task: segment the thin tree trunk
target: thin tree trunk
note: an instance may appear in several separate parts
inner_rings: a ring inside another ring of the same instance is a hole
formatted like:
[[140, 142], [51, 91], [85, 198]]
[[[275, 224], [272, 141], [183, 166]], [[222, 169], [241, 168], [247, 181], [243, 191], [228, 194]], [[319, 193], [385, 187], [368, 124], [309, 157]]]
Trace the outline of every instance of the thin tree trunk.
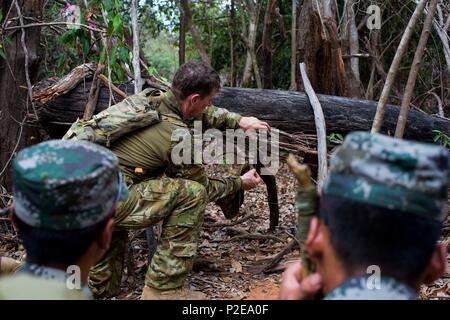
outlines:
[[193, 22], [192, 18], [192, 14], [190, 9], [189, 2], [188, 0], [180, 0], [179, 5], [180, 3], [181, 9], [182, 10], [183, 10], [186, 23], [189, 28], [190, 31], [195, 45], [203, 62], [204, 62], [210, 66], [211, 66], [211, 59], [208, 54], [201, 41], [201, 38], [200, 33], [198, 29]]
[[134, 79], [135, 93], [142, 91], [142, 87], [143, 83], [141, 76], [140, 60], [139, 43], [139, 32], [138, 17], [137, 0], [131, 0], [131, 17], [133, 37], [133, 59]]
[[439, 21], [433, 21], [433, 24], [434, 28], [438, 35], [442, 43], [443, 47], [444, 56], [446, 61], [448, 74], [450, 75], [450, 46], [449, 41], [450, 37], [448, 35], [448, 31], [450, 27], [450, 12], [448, 12], [448, 15], [446, 20], [444, 20], [443, 10], [442, 9], [439, 2], [437, 8]]
[[297, 2], [296, 0], [292, 0], [292, 12], [291, 35], [291, 55], [290, 82], [290, 86], [289, 90], [296, 90], [297, 88], [296, 76], [297, 62], [297, 41], [296, 43], [297, 35], [297, 24], [296, 26], [297, 18]]
[[[100, 89], [101, 82], [100, 78], [99, 78], [103, 71], [105, 67], [105, 65], [98, 63], [97, 68], [95, 72], [91, 86], [88, 101], [86, 105], [83, 117], [83, 121], [84, 119], [86, 121], [91, 119], [93, 115], [97, 105]], [[134, 86], [135, 88], [136, 91], [136, 82]]]
[[235, 76], [234, 78], [235, 70], [235, 49], [234, 40], [236, 24], [235, 21], [235, 4], [234, 0], [231, 0], [229, 19], [229, 23], [230, 45], [230, 60], [231, 58], [230, 65], [230, 86], [233, 87], [235, 86]]
[[[256, 83], [258, 88], [262, 88], [262, 83], [257, 60], [255, 48], [256, 43], [257, 31], [257, 27], [259, 18], [259, 14], [261, 3], [259, 0], [256, 1], [256, 5], [252, 0], [239, 0], [241, 5], [240, 6], [242, 10], [241, 15], [242, 26], [243, 30], [241, 34], [244, 43], [247, 49], [247, 54], [242, 83], [242, 86], [247, 86], [250, 80], [251, 76], [251, 71], [253, 70], [254, 75]], [[247, 12], [249, 19], [247, 34], [245, 31], [246, 27], [246, 23], [244, 17], [245, 12]], [[245, 1], [245, 4], [242, 2]]]
[[359, 54], [359, 37], [355, 19], [354, 7], [356, 4], [356, 0], [345, 0], [344, 23], [344, 37], [346, 40], [347, 46], [347, 54], [350, 56], [348, 65], [347, 70], [349, 81], [349, 85], [348, 92], [350, 97], [356, 98], [361, 96], [361, 84], [359, 66], [359, 57], [356, 55]]
[[179, 36], [179, 66], [183, 65], [185, 62], [185, 40], [186, 28], [184, 11], [180, 9], [180, 17]]
[[272, 33], [273, 29], [272, 26], [272, 22], [277, 2], [277, 0], [268, 0], [267, 7], [265, 13], [264, 22], [264, 26], [262, 39], [263, 61], [263, 89], [272, 89], [272, 56], [273, 52], [272, 47]]
[[[10, 163], [16, 152], [38, 141], [39, 135], [36, 125], [38, 119], [34, 119], [33, 109], [28, 96], [27, 74], [28, 72], [30, 83], [34, 82], [38, 69], [38, 51], [41, 31], [40, 27], [23, 29], [25, 33], [24, 41], [26, 48], [25, 52], [22, 41], [22, 31], [18, 30], [4, 34], [2, 38], [4, 45], [5, 59], [0, 57], [0, 173], [0, 185], [8, 189], [11, 185]], [[43, 0], [18, 0], [19, 9], [22, 14], [30, 19], [42, 18]], [[14, 0], [3, 0], [0, 4], [0, 8], [3, 18], [2, 23], [9, 21], [9, 26], [19, 26], [20, 22]], [[28, 71], [25, 66], [26, 59], [28, 63]], [[10, 41], [4, 41], [7, 36]], [[27, 23], [29, 19], [22, 19]]]
[[323, 14], [324, 18], [330, 18], [334, 19], [333, 4], [333, 0], [323, 0]]
[[423, 28], [421, 36], [415, 54], [409, 75], [402, 102], [399, 116], [395, 133], [395, 138], [402, 138], [404, 133], [411, 101], [416, 80], [428, 39], [430, 33], [435, 12], [436, 12], [437, 0], [430, 0], [429, 10], [426, 17]]
[[404, 53], [407, 49], [408, 44], [414, 29], [414, 27], [426, 4], [427, 0], [421, 0], [417, 6], [407, 26], [397, 50], [387, 76], [387, 78], [377, 106], [377, 111], [374, 120], [371, 132], [374, 133], [379, 133], [382, 123], [384, 114], [384, 110], [392, 87], [395, 80], [396, 75], [400, 66], [401, 59]]

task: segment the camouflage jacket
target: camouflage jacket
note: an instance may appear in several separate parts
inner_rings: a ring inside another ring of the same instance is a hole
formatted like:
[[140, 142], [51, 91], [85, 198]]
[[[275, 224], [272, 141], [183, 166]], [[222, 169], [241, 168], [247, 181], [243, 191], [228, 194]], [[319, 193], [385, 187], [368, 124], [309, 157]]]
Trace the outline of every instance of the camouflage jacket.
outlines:
[[[192, 125], [192, 121], [183, 120], [182, 112], [172, 92], [168, 91], [164, 96], [159, 106], [159, 111], [162, 119], [159, 123], [130, 133], [113, 142], [110, 148], [118, 157], [120, 167], [127, 177], [127, 183], [138, 183], [152, 178], [156, 178], [164, 174], [169, 177], [193, 180], [199, 182], [206, 188], [210, 202], [218, 199], [241, 189], [241, 179], [237, 177], [214, 179], [206, 176], [204, 166], [200, 164], [174, 164], [171, 157], [171, 152], [178, 142], [172, 140], [172, 135], [175, 130], [182, 128], [189, 129]], [[239, 128], [238, 122], [242, 116], [210, 105], [197, 120], [201, 120], [203, 130], [214, 128], [222, 130]]]
[[66, 282], [68, 274], [61, 270], [57, 269], [30, 264], [26, 264], [19, 269], [15, 275], [2, 277], [0, 280], [0, 300], [88, 300], [93, 299], [91, 291], [86, 285], [79, 289], [69, 289]]
[[413, 300], [418, 299], [417, 293], [407, 285], [395, 279], [387, 277], [381, 277], [379, 283], [375, 283], [375, 281], [371, 281], [368, 276], [360, 276], [358, 277], [354, 277], [347, 280], [345, 282], [334, 289], [325, 296], [325, 300]]

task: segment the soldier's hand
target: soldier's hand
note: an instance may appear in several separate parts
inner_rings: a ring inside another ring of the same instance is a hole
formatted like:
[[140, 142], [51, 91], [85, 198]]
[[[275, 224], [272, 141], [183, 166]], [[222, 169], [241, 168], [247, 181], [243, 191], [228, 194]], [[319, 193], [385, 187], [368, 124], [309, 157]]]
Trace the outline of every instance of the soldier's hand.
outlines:
[[269, 124], [256, 118], [257, 117], [242, 117], [239, 122], [239, 125], [242, 130], [246, 131], [250, 129], [257, 130], [263, 130], [270, 131], [270, 127]]
[[306, 300], [313, 299], [317, 292], [321, 289], [323, 284], [321, 275], [319, 273], [315, 273], [311, 274], [303, 280], [302, 277], [302, 268], [301, 261], [290, 264], [282, 275], [282, 282], [280, 288], [279, 298], [283, 300]]
[[252, 169], [248, 171], [248, 172], [241, 176], [242, 182], [242, 187], [244, 190], [248, 190], [252, 189], [258, 185], [262, 180], [260, 176], [258, 174], [255, 169]]

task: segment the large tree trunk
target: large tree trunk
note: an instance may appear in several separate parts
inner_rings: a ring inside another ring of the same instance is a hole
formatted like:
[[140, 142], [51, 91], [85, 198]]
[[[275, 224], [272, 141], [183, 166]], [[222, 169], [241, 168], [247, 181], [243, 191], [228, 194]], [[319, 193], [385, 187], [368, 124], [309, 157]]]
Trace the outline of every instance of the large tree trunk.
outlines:
[[[307, 72], [314, 90], [318, 93], [342, 96], [347, 96], [346, 82], [344, 66], [342, 58], [342, 53], [339, 42], [336, 22], [334, 18], [322, 17], [319, 10], [314, 7], [313, 2], [309, 1], [305, 1], [301, 9], [298, 19], [299, 30], [298, 35], [298, 46], [299, 62], [304, 62], [307, 68]], [[299, 71], [297, 67], [297, 87], [299, 91], [303, 90], [302, 80], [298, 77]]]
[[[5, 59], [0, 58], [0, 176], [0, 185], [9, 189], [11, 182], [11, 176], [9, 168], [11, 159], [17, 151], [37, 141], [39, 135], [36, 124], [32, 120], [33, 109], [28, 97], [28, 93], [26, 77], [26, 71], [29, 72], [30, 82], [34, 80], [38, 70], [38, 51], [41, 29], [36, 27], [25, 29], [25, 43], [28, 54], [27, 58], [21, 41], [22, 33], [20, 29], [7, 32], [5, 36], [10, 38], [10, 42], [5, 42]], [[29, 19], [23, 19], [25, 24], [30, 19], [40, 19], [42, 16], [43, 0], [18, 0], [21, 13]], [[18, 12], [12, 0], [2, 0], [1, 5], [1, 13], [4, 18], [2, 22], [7, 20], [11, 21], [9, 27], [20, 25], [20, 19], [18, 19]], [[28, 71], [25, 66], [25, 59], [28, 60]]]
[[[307, 96], [302, 92], [237, 88], [230, 88], [226, 87], [221, 89], [214, 101], [215, 105], [247, 116], [252, 115], [270, 123], [270, 125], [290, 133], [302, 132], [307, 133], [315, 133], [314, 116]], [[328, 133], [346, 133], [357, 130], [370, 130], [376, 107], [376, 102], [372, 101], [352, 99], [334, 96], [318, 95], [319, 100], [323, 108]], [[84, 105], [88, 95], [90, 81], [87, 81], [85, 87], [80, 83], [76, 88], [66, 94], [59, 96], [42, 106], [39, 111], [39, 115], [45, 127], [49, 129], [53, 137], [59, 138], [66, 132], [70, 124], [83, 114]], [[442, 118], [431, 116], [415, 111], [411, 111], [408, 116], [406, 138], [422, 141], [432, 141], [434, 135], [432, 130], [450, 132], [450, 121]], [[388, 105], [386, 111], [385, 119], [382, 130], [393, 134], [400, 109], [396, 106]], [[109, 93], [107, 87], [102, 87], [96, 109], [96, 113], [107, 108], [109, 99]], [[132, 94], [133, 86], [130, 84], [118, 86], [128, 94]], [[52, 84], [47, 82], [39, 86], [48, 86]], [[116, 100], [121, 101], [120, 97], [116, 95]]]

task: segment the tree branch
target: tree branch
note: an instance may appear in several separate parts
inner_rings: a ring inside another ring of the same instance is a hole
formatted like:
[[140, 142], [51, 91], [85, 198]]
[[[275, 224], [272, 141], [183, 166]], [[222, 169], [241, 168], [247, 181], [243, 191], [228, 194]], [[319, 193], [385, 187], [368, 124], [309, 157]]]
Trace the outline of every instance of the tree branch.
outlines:
[[421, 0], [417, 6], [407, 26], [397, 50], [392, 63], [384, 86], [377, 106], [377, 109], [371, 131], [373, 133], [377, 133], [380, 131], [385, 111], [385, 107], [392, 87], [397, 73], [399, 69], [400, 63], [414, 30], [415, 25], [424, 8], [427, 1], [425, 0]]
[[20, 7], [17, 1], [15, 1], [15, 4], [21, 28], [21, 44], [24, 52], [25, 58], [25, 72], [28, 94], [28, 96], [33, 112], [36, 121], [40, 121], [36, 111], [33, 100], [33, 94], [31, 82], [29, 74], [29, 53], [26, 45], [25, 38], [26, 33], [25, 33], [23, 18]]
[[106, 33], [106, 31], [102, 29], [94, 28], [84, 24], [73, 23], [65, 22], [44, 22], [40, 23], [32, 23], [21, 26], [6, 27], [2, 30], [12, 30], [26, 28], [30, 28], [46, 26], [64, 25], [69, 26], [76, 26], [88, 29], [93, 31], [102, 33]]

